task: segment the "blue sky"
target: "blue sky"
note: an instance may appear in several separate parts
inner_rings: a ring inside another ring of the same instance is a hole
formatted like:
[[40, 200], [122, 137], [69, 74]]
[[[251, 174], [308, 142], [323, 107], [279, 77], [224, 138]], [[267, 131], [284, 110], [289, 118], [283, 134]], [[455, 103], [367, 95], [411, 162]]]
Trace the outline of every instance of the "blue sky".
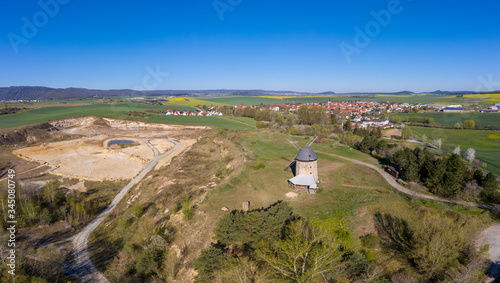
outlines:
[[[54, 0], [30, 1], [2, 1], [0, 16], [0, 86], [29, 85], [56, 87], [80, 87], [102, 89], [215, 89], [224, 88], [310, 91], [369, 92], [456, 90], [475, 90], [479, 83], [478, 77], [492, 77], [494, 81], [500, 81], [500, 25], [497, 18], [500, 5], [497, 1], [439, 1], [435, 0], [343, 1], [294, 1], [232, 0], [172, 1], [166, 0], [128, 1], [98, 1]], [[369, 45], [356, 45], [357, 26], [369, 40]], [[372, 12], [391, 15], [381, 25], [374, 17]], [[357, 50], [349, 56], [345, 56], [341, 44]], [[163, 75], [153, 80], [150, 71], [157, 69], [169, 76]], [[39, 3], [46, 3], [47, 13]], [[29, 25], [36, 27], [36, 31], [30, 30]], [[221, 9], [218, 13], [214, 3]]]

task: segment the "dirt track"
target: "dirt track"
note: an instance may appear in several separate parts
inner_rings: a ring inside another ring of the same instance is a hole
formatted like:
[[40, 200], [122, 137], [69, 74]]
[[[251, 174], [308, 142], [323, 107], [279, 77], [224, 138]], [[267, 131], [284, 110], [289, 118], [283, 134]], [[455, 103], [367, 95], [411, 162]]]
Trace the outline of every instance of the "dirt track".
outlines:
[[142, 170], [140, 174], [136, 177], [116, 195], [111, 204], [78, 234], [73, 239], [73, 249], [74, 261], [68, 265], [69, 274], [74, 276], [84, 282], [109, 282], [97, 269], [90, 260], [87, 248], [89, 235], [100, 225], [106, 215], [110, 213], [132, 187], [143, 179], [161, 159], [173, 153], [179, 147], [179, 143], [172, 140], [167, 141], [174, 143], [174, 147], [164, 154], [160, 155], [157, 149], [148, 142], [150, 141], [145, 141], [148, 146], [154, 151], [154, 159]]
[[[433, 196], [427, 195], [412, 191], [402, 186], [394, 180], [392, 176], [380, 168], [372, 164], [349, 158], [338, 155], [321, 152], [317, 152], [323, 154], [332, 156], [374, 169], [394, 188], [403, 193], [415, 197], [450, 203], [487, 209], [491, 210], [500, 208], [494, 206], [481, 204], [454, 200]], [[489, 272], [489, 276], [483, 281], [487, 283], [494, 282], [495, 278], [499, 278], [500, 274], [500, 224], [491, 227], [485, 230], [481, 233], [477, 242], [480, 246], [486, 244], [490, 245], [489, 254], [489, 258], [492, 262], [492, 266]]]

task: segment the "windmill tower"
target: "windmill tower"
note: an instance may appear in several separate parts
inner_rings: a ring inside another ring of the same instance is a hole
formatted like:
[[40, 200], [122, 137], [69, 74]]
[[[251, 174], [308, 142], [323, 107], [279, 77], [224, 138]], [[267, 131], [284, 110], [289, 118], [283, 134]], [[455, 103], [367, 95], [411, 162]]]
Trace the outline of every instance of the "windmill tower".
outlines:
[[296, 156], [288, 165], [285, 169], [291, 168], [293, 173], [295, 177], [288, 180], [288, 184], [295, 189], [299, 189], [306, 190], [310, 193], [315, 193], [317, 190], [317, 183], [319, 182], [318, 171], [318, 167], [317, 162], [318, 158], [314, 151], [310, 146], [316, 139], [316, 137], [308, 143], [305, 147], [301, 148], [299, 152]]
[[319, 182], [317, 160], [318, 158], [313, 149], [308, 146], [304, 146], [299, 152], [295, 158], [295, 175], [313, 175], [315, 182]]

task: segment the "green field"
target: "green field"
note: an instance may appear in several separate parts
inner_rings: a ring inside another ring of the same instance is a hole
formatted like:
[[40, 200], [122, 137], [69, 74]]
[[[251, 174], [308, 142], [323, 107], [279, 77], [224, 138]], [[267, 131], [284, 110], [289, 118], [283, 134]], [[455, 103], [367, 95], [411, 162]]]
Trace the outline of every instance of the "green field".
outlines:
[[[308, 97], [302, 97], [284, 98], [283, 101], [291, 103], [296, 102], [325, 102], [329, 100], [332, 101], [358, 101], [381, 102], [386, 102], [409, 103], [450, 103], [456, 99], [444, 96], [428, 95], [402, 96], [395, 95], [387, 96], [383, 96], [367, 95], [365, 96], [330, 96]], [[463, 99], [455, 102], [463, 101]]]
[[284, 101], [280, 99], [268, 98], [264, 97], [248, 96], [228, 96], [224, 97], [200, 97], [196, 99], [203, 100], [209, 102], [219, 103], [231, 105], [237, 105], [241, 104], [246, 105], [257, 105], [262, 104], [266, 105], [271, 104], [284, 103]]
[[10, 128], [45, 122], [53, 120], [61, 119], [78, 116], [87, 116], [91, 115], [118, 118], [126, 118], [152, 122], [187, 125], [195, 125], [216, 126], [217, 130], [226, 127], [230, 129], [242, 130], [253, 129], [251, 125], [218, 117], [201, 117], [169, 116], [152, 114], [151, 118], [135, 118], [123, 115], [124, 112], [135, 111], [144, 111], [150, 109], [161, 110], [165, 109], [180, 110], [195, 110], [195, 108], [187, 106], [169, 105], [156, 106], [137, 103], [123, 103], [121, 104], [96, 104], [80, 106], [56, 107], [50, 107], [35, 109], [14, 114], [8, 115], [0, 116], [0, 129]]
[[421, 136], [425, 134], [427, 136], [427, 140], [430, 141], [438, 138], [442, 138], [443, 146], [448, 145], [452, 150], [458, 145], [460, 145], [463, 154], [468, 148], [474, 148], [476, 151], [476, 159], [487, 164], [485, 170], [490, 171], [497, 175], [500, 175], [500, 133], [495, 131], [462, 130], [452, 129], [431, 128], [421, 127], [412, 127], [413, 130], [417, 137], [421, 138]]
[[403, 113], [395, 113], [391, 115], [397, 115], [401, 117], [404, 122], [406, 117], [430, 117], [434, 118], [435, 124], [439, 126], [453, 127], [454, 123], [462, 123], [466, 120], [474, 120], [476, 124], [481, 127], [494, 126], [500, 126], [500, 113], [444, 113], [441, 112], [437, 113], [413, 113], [409, 114]]

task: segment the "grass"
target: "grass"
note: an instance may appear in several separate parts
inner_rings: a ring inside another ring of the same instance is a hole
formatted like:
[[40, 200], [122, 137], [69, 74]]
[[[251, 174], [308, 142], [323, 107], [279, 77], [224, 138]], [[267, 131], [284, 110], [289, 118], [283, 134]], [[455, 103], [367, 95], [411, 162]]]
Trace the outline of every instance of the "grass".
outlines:
[[132, 119], [143, 121], [172, 124], [189, 125], [214, 126], [218, 129], [225, 128], [239, 130], [246, 130], [253, 129], [253, 126], [219, 117], [201, 117], [169, 116], [152, 114], [150, 118], [136, 118], [124, 115], [123, 113], [134, 111], [142, 112], [149, 109], [162, 110], [166, 109], [179, 110], [196, 110], [189, 106], [184, 106], [167, 104], [160, 106], [156, 106], [137, 103], [122, 103], [120, 104], [96, 104], [80, 106], [56, 107], [50, 107], [35, 109], [14, 114], [0, 116], [0, 129], [10, 128], [45, 122], [78, 116], [88, 116], [90, 115]]
[[462, 124], [466, 120], [474, 120], [476, 124], [481, 127], [492, 126], [500, 126], [500, 113], [444, 113], [441, 112], [437, 113], [395, 113], [392, 115], [397, 115], [401, 117], [404, 122], [406, 117], [432, 117], [435, 121], [435, 125], [449, 127], [453, 127], [456, 122]]
[[[400, 216], [413, 215], [425, 209], [442, 214], [454, 211], [467, 219], [464, 229], [472, 234], [485, 228], [491, 221], [488, 214], [477, 208], [470, 208], [429, 201], [421, 202], [395, 192], [377, 172], [371, 169], [322, 154], [318, 154], [319, 175], [321, 180], [319, 193], [313, 196], [299, 190], [297, 198], [288, 198], [284, 195], [293, 190], [287, 186], [287, 180], [293, 176], [291, 172], [282, 170], [299, 150], [289, 143], [289, 136], [263, 131], [220, 133], [203, 139], [189, 151], [160, 171], [152, 173], [153, 178], [138, 185], [127, 198], [137, 194], [137, 200], [144, 208], [145, 215], [136, 220], [132, 215], [132, 207], [122, 201], [106, 221], [91, 236], [91, 247], [100, 248], [91, 252], [93, 261], [103, 268], [112, 282], [119, 282], [127, 262], [136, 260], [137, 251], [130, 251], [130, 247], [147, 245], [147, 240], [156, 227], [166, 223], [163, 211], [167, 208], [171, 208], [177, 196], [190, 191], [193, 200], [200, 199], [192, 219], [188, 222], [182, 219], [179, 213], [170, 215], [167, 224], [175, 225], [178, 230], [173, 244], [179, 247], [186, 246], [187, 255], [177, 279], [183, 282], [189, 281], [190, 272], [187, 268], [202, 249], [208, 247], [214, 225], [224, 213], [220, 208], [241, 209], [243, 201], [250, 201], [250, 209], [265, 207], [280, 200], [286, 201], [294, 208], [294, 212], [307, 218], [327, 231], [340, 236], [346, 249], [361, 251], [361, 235], [376, 234], [373, 216], [375, 212], [389, 213]], [[312, 145], [314, 150], [367, 160], [371, 159], [368, 155], [342, 147], [332, 148], [332, 140], [325, 143]], [[377, 257], [377, 263], [387, 267], [383, 261], [391, 256], [382, 249], [372, 251]], [[308, 142], [309, 138], [291, 137], [302, 146]], [[205, 188], [212, 179], [219, 185], [213, 189]], [[166, 180], [177, 180], [178, 184], [165, 186]], [[124, 218], [131, 219], [127, 225], [120, 224]], [[230, 160], [234, 160], [233, 167], [226, 167]], [[115, 258], [100, 258], [110, 254]], [[112, 246], [111, 254], [107, 249]]]
[[499, 133], [495, 131], [462, 130], [458, 129], [446, 129], [436, 128], [416, 127], [412, 127], [412, 129], [419, 139], [423, 135], [427, 135], [427, 140], [431, 141], [438, 138], [442, 138], [443, 145], [448, 145], [452, 149], [457, 146], [460, 145], [463, 154], [468, 148], [474, 148], [476, 151], [476, 159], [480, 159], [480, 166], [484, 161], [487, 165], [485, 170], [490, 171], [497, 175], [500, 175], [500, 144]]
[[[307, 217], [313, 222], [332, 232], [346, 231], [351, 235], [357, 235], [346, 237], [352, 246], [360, 245], [359, 236], [370, 233], [375, 233], [373, 226], [373, 214], [378, 211], [383, 211], [389, 213], [410, 215], [414, 214], [415, 205], [408, 201], [409, 197], [399, 194], [374, 170], [319, 153], [317, 152], [333, 153], [366, 161], [370, 159], [369, 155], [364, 154], [357, 151], [350, 151], [348, 147], [331, 148], [331, 142], [320, 144], [313, 144], [312, 148], [318, 153], [319, 176], [321, 180], [319, 193], [315, 195], [310, 195], [305, 192], [297, 191], [298, 198], [288, 198], [284, 195], [293, 190], [287, 186], [287, 179], [294, 177], [290, 171], [282, 171], [288, 162], [297, 154], [298, 150], [290, 144], [287, 136], [280, 134], [273, 134], [264, 132], [239, 133], [237, 140], [245, 149], [251, 151], [255, 157], [241, 173], [209, 193], [204, 207], [200, 208], [210, 215], [222, 216], [221, 207], [227, 206], [230, 210], [241, 209], [242, 201], [250, 201], [252, 208], [265, 207], [279, 200], [288, 201], [296, 213]], [[475, 217], [480, 210], [473, 208], [459, 208], [455, 206], [441, 203], [435, 205], [430, 200], [426, 206], [436, 206], [435, 211], [459, 210], [469, 217]], [[301, 137], [293, 137], [302, 147], [309, 141]], [[260, 163], [265, 163], [265, 169], [256, 170], [252, 167]], [[489, 221], [485, 215], [481, 223]]]

